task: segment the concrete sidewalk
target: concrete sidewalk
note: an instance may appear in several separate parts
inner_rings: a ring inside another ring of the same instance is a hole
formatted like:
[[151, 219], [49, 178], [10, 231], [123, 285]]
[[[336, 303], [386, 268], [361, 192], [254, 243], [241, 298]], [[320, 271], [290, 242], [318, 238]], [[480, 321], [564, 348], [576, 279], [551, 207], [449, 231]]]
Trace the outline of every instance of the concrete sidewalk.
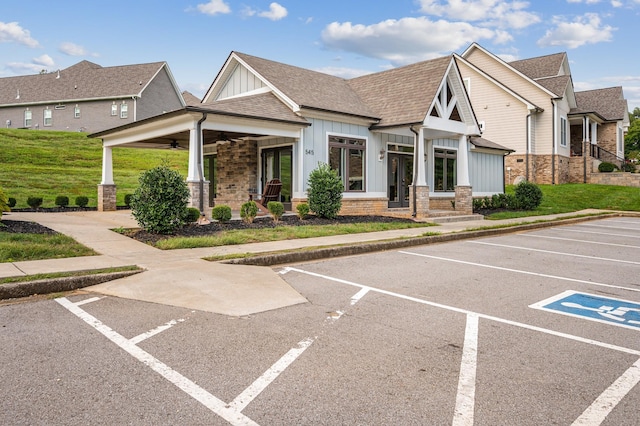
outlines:
[[203, 261], [202, 257], [242, 253], [263, 253], [317, 247], [350, 245], [418, 236], [428, 232], [451, 234], [480, 228], [511, 224], [527, 224], [543, 220], [550, 221], [562, 218], [603, 213], [598, 210], [587, 210], [565, 214], [494, 221], [476, 220], [444, 223], [436, 227], [420, 228], [378, 232], [218, 247], [163, 251], [114, 232], [113, 228], [134, 228], [137, 224], [128, 210], [110, 212], [27, 213], [23, 212], [5, 213], [4, 219], [36, 222], [73, 238], [80, 243], [95, 250], [100, 256], [8, 263], [0, 264], [0, 278], [41, 273], [66, 272], [134, 265], [144, 268], [145, 272], [86, 288], [86, 290], [113, 296], [183, 307], [234, 316], [240, 316], [307, 302], [304, 298], [285, 282], [271, 267], [233, 265]]

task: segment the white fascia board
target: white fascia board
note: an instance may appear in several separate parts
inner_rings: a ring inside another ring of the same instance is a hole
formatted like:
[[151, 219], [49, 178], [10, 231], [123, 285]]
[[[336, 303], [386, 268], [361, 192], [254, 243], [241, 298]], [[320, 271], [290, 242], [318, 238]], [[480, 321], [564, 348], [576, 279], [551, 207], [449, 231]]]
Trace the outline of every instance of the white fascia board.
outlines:
[[112, 147], [137, 142], [144, 140], [163, 136], [181, 132], [188, 131], [194, 127], [200, 116], [195, 117], [189, 114], [185, 114], [163, 120], [159, 120], [133, 127], [123, 129], [120, 131], [102, 137], [103, 141], [103, 146], [108, 147]]
[[[465, 124], [467, 125], [467, 130], [466, 135], [479, 135], [481, 132], [471, 101], [467, 92], [459, 69], [455, 61], [455, 56], [452, 55], [451, 61], [447, 70], [446, 76], [451, 80], [455, 80], [456, 84], [454, 85], [456, 92], [454, 95], [459, 112], [463, 113], [468, 112], [471, 116], [471, 120], [465, 120]], [[464, 110], [460, 112], [461, 106], [464, 106]]]
[[304, 124], [299, 125], [283, 123], [266, 120], [259, 120], [241, 117], [234, 117], [212, 114], [208, 114], [206, 119], [201, 125], [203, 130], [208, 130], [238, 133], [246, 133], [280, 137], [299, 138], [301, 128], [307, 128]]

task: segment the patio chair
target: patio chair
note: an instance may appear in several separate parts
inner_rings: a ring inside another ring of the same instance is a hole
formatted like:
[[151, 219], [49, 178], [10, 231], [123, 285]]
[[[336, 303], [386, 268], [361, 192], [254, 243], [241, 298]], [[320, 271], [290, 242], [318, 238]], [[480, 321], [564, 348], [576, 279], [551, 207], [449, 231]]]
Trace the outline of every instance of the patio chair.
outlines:
[[256, 200], [256, 204], [261, 211], [265, 213], [269, 213], [267, 207], [268, 202], [273, 201], [279, 201], [281, 191], [282, 187], [282, 182], [278, 179], [272, 179], [266, 183], [262, 194], [258, 200]]

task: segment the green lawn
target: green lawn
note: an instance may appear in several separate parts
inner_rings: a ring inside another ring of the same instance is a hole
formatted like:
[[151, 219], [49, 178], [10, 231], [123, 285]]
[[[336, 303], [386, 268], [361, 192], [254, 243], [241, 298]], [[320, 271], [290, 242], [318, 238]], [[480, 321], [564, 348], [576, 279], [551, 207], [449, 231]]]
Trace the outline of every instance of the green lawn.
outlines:
[[[54, 207], [56, 196], [67, 196], [72, 207], [77, 196], [88, 196], [90, 208], [97, 205], [97, 185], [101, 182], [102, 164], [102, 144], [100, 139], [87, 138], [86, 133], [8, 129], [0, 129], [0, 185], [7, 196], [17, 199], [16, 208], [26, 208], [28, 197], [43, 197], [43, 207]], [[113, 148], [114, 180], [117, 186], [117, 205], [124, 205], [125, 194], [134, 192], [138, 185], [138, 179], [141, 173], [160, 164], [165, 160], [185, 177], [188, 165], [188, 151], [180, 151], [122, 148]]]
[[70, 237], [63, 235], [27, 234], [23, 234], [0, 232], [0, 263], [63, 258], [97, 255], [97, 253], [91, 249], [78, 243]]

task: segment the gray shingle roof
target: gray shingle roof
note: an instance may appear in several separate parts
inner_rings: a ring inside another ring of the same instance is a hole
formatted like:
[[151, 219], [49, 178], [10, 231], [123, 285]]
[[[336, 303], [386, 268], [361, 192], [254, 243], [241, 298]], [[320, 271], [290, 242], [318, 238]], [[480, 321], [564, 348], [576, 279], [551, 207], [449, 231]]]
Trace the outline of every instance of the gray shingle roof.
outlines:
[[469, 142], [478, 147], [489, 149], [493, 149], [508, 152], [515, 152], [515, 150], [508, 148], [496, 143], [486, 139], [479, 137], [470, 137]]
[[299, 106], [371, 118], [376, 118], [375, 114], [362, 100], [350, 86], [347, 80], [338, 77], [261, 58], [237, 52], [234, 52], [237, 56], [278, 89], [282, 92]]
[[562, 75], [553, 77], [542, 78], [534, 80], [539, 84], [559, 97], [564, 96], [566, 90], [571, 81], [571, 77], [568, 75]]
[[226, 99], [204, 104], [192, 105], [215, 112], [219, 112], [234, 115], [297, 123], [306, 124], [310, 124], [307, 120], [296, 114], [284, 104], [272, 93], [270, 92], [260, 94]]
[[377, 116], [383, 118], [377, 126], [391, 126], [405, 124], [415, 124], [423, 121], [452, 60], [452, 55], [439, 58], [356, 78], [349, 80], [349, 84], [374, 111]]
[[182, 94], [184, 100], [186, 104], [187, 105], [196, 106], [200, 106], [201, 102], [199, 98], [198, 98], [190, 92], [188, 91], [183, 91]]
[[553, 54], [510, 62], [509, 65], [528, 77], [535, 80], [540, 78], [547, 77], [557, 76], [559, 73], [566, 55], [565, 52]]
[[27, 104], [42, 102], [74, 101], [86, 99], [104, 99], [125, 97], [139, 95], [149, 82], [166, 63], [158, 62], [143, 64], [108, 67], [104, 67], [88, 61], [82, 61], [74, 65], [59, 71], [43, 74], [0, 78], [0, 105]]
[[621, 86], [584, 91], [576, 92], [577, 108], [571, 109], [570, 114], [575, 114], [596, 113], [608, 121], [613, 121], [624, 120], [625, 116], [628, 112], [627, 102], [624, 98], [622, 87]]

